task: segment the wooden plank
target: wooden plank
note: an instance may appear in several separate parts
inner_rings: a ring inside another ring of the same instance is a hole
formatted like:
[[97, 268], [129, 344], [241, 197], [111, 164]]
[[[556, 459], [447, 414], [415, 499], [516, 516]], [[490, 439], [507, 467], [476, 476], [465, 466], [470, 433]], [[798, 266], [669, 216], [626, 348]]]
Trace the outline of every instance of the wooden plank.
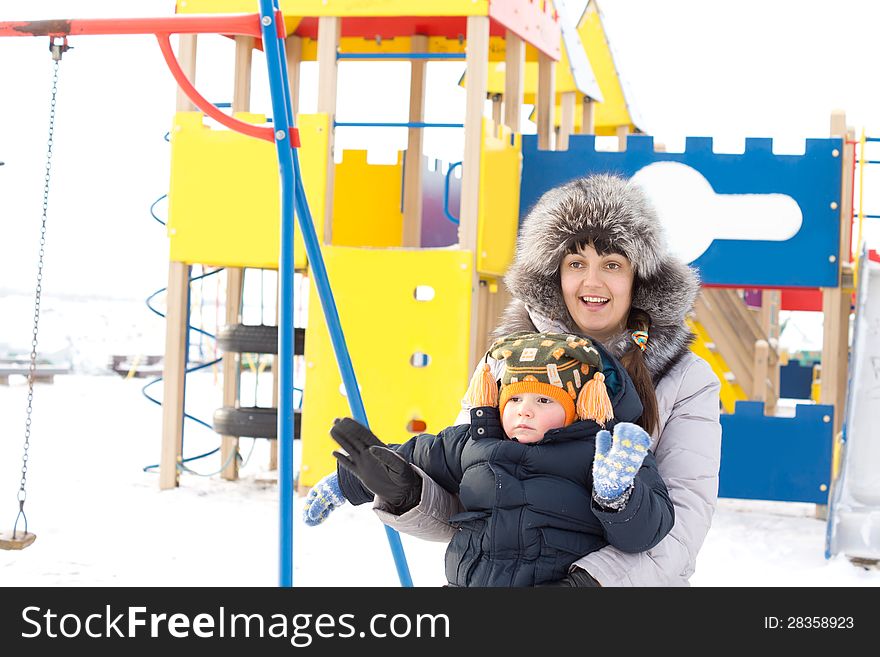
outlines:
[[[854, 166], [852, 149], [846, 146], [840, 155], [842, 171], [840, 206], [840, 240], [837, 259], [839, 272], [838, 287], [822, 289], [824, 322], [821, 374], [820, 403], [833, 405], [835, 410], [833, 432], [836, 437], [842, 428], [845, 405], [849, 350], [848, 340], [849, 336], [850, 311], [852, 290], [840, 286], [844, 279], [844, 265], [850, 265], [852, 199], [852, 171]], [[831, 137], [855, 138], [854, 132], [847, 129], [845, 113], [836, 110], [831, 116]]]
[[[184, 389], [185, 385], [187, 312], [189, 301], [189, 264], [170, 260], [166, 298], [166, 333], [163, 376], [162, 427], [159, 486], [162, 491], [177, 487], [179, 480], [178, 464], [181, 458], [184, 412]], [[177, 57], [182, 70], [191, 83], [196, 83], [197, 34], [180, 34], [178, 38], [178, 50]], [[176, 98], [176, 111], [193, 111], [197, 109], [178, 86]]]
[[336, 17], [319, 17], [318, 22], [318, 85], [317, 112], [329, 114], [331, 127], [328, 144], [327, 176], [325, 193], [324, 244], [332, 244], [332, 225], [335, 164], [334, 160], [335, 134], [334, 126], [336, 109], [338, 68], [337, 55], [341, 32], [341, 19]]
[[159, 487], [164, 490], [177, 487], [179, 481], [177, 467], [181, 457], [184, 401], [185, 365], [187, 307], [189, 302], [188, 285], [190, 267], [185, 263], [170, 260], [166, 304], [166, 334], [163, 380], [162, 423], [162, 444], [160, 458], [160, 474]]
[[711, 294], [712, 290], [704, 288], [696, 301], [695, 306], [698, 321], [703, 324], [715, 345], [716, 351], [722, 356], [735, 377], [737, 383], [745, 389], [749, 388], [752, 377], [752, 355], [744, 350], [738, 337], [728, 323], [724, 321], [723, 314], [716, 302], [718, 298]]
[[581, 134], [595, 134], [595, 121], [594, 102], [589, 98], [585, 96], [582, 103], [582, 119], [580, 131]]
[[232, 107], [233, 112], [246, 111], [250, 108], [251, 86], [252, 56], [255, 40], [252, 36], [235, 36], [234, 85]]
[[627, 125], [623, 125], [621, 126], [617, 126], [616, 130], [616, 134], [618, 138], [618, 149], [621, 153], [626, 150], [627, 142], [627, 138], [630, 133], [630, 127]]
[[[421, 231], [423, 198], [422, 183], [424, 164], [423, 152], [424, 130], [419, 128], [409, 128], [403, 184], [404, 204], [402, 246], [416, 248], [421, 247]], [[410, 101], [409, 122], [423, 122], [425, 104], [427, 60], [411, 60]], [[428, 47], [428, 37], [423, 35], [413, 35], [411, 39], [412, 52], [426, 52]]]
[[487, 91], [488, 77], [489, 18], [482, 16], [472, 16], [467, 18], [466, 91], [466, 107], [464, 129], [465, 138], [460, 199], [460, 220], [458, 234], [458, 244], [461, 249], [472, 251], [473, 256], [472, 289], [470, 323], [469, 355], [468, 362], [475, 367], [478, 356], [478, 328], [480, 313], [480, 282], [476, 267], [478, 233], [480, 178], [483, 116], [483, 109]]
[[553, 150], [555, 98], [555, 62], [546, 55], [539, 52], [538, 57], [538, 93], [536, 107], [536, 114], [538, 141], [538, 148], [544, 150]]
[[[244, 270], [240, 268], [227, 268], [226, 296], [225, 303], [225, 324], [231, 325], [240, 323], [241, 316], [240, 312], [244, 278]], [[240, 384], [240, 355], [236, 353], [223, 353], [223, 407], [238, 407]], [[221, 462], [222, 466], [221, 477], [228, 480], [236, 480], [238, 476], [238, 463], [235, 455], [238, 449], [239, 441], [237, 437], [231, 436], [222, 436], [221, 443]]]
[[[272, 357], [272, 406], [278, 409], [279, 399], [279, 382], [280, 356], [277, 354]], [[268, 467], [269, 471], [278, 469], [278, 440], [271, 440], [269, 443], [269, 460]], [[276, 280], [275, 311], [276, 323], [277, 325], [280, 317], [280, 278]]]
[[500, 94], [495, 94], [491, 97], [492, 107], [493, 135], [497, 137], [500, 133], [500, 128], [502, 121], [502, 98]]
[[761, 327], [771, 345], [775, 347], [777, 357], [775, 363], [771, 362], [768, 373], [769, 383], [772, 389], [772, 400], [778, 401], [780, 390], [780, 367], [782, 366], [779, 343], [780, 334], [779, 311], [781, 307], [781, 290], [762, 290]]
[[[197, 34], [180, 34], [178, 37], [178, 47], [177, 58], [183, 72], [190, 82], [195, 86], [196, 80]], [[177, 111], [196, 111], [195, 106], [178, 85], [176, 99], [176, 107]]]
[[[232, 108], [233, 112], [245, 112], [250, 110], [252, 68], [252, 52], [254, 41], [253, 37], [235, 36], [236, 51], [234, 75], [233, 104]], [[239, 324], [242, 316], [240, 312], [244, 277], [244, 269], [228, 267], [226, 273], [225, 325]], [[222, 366], [223, 376], [223, 407], [238, 407], [240, 383], [240, 355], [236, 353], [224, 353]], [[238, 480], [238, 460], [236, 456], [240, 444], [237, 436], [221, 436], [221, 478], [229, 480]]]
[[[755, 401], [761, 401], [766, 403], [768, 400], [767, 395], [768, 391], [767, 386], [768, 361], [769, 351], [769, 343], [765, 340], [757, 340], [754, 346], [754, 358], [751, 399]], [[768, 414], [767, 410], [765, 405], [765, 414]]]
[[568, 150], [569, 144], [569, 138], [574, 130], [574, 122], [576, 102], [576, 92], [567, 92], [562, 94], [561, 101], [561, 107], [560, 126], [556, 146], [556, 150]]
[[300, 37], [290, 35], [285, 40], [285, 48], [287, 64], [289, 86], [291, 97], [291, 106], [294, 118], [298, 115], [299, 109], [302, 51], [302, 41]]
[[517, 133], [521, 132], [521, 112], [524, 87], [525, 45], [522, 39], [511, 31], [507, 30], [505, 40], [505, 77], [504, 100], [504, 122], [512, 131]]

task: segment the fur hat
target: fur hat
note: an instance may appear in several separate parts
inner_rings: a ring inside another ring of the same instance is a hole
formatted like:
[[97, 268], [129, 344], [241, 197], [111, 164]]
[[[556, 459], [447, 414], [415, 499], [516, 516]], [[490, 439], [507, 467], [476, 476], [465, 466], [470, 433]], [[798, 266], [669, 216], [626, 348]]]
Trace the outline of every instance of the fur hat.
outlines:
[[[618, 251], [630, 260], [634, 272], [633, 307], [645, 311], [651, 319], [650, 343], [645, 355], [648, 366], [655, 377], [690, 345], [693, 337], [683, 322], [693, 305], [700, 288], [697, 272], [669, 253], [659, 219], [645, 193], [634, 183], [618, 176], [598, 174], [571, 181], [548, 191], [541, 197], [522, 221], [515, 258], [505, 277], [506, 284], [514, 298], [550, 321], [573, 330], [577, 328], [566, 307], [560, 288], [559, 271], [562, 260], [572, 247], [584, 242], [596, 243], [602, 250]], [[513, 321], [522, 310], [512, 306], [498, 330], [523, 329], [522, 322]], [[632, 340], [627, 333], [618, 343], [606, 345], [619, 356]]]
[[558, 402], [566, 411], [565, 426], [569, 425], [577, 418], [583, 420], [592, 419], [602, 426], [614, 416], [603, 372], [604, 367], [601, 355], [589, 339], [569, 334], [521, 332], [500, 338], [490, 348], [487, 355], [506, 364], [501, 379], [500, 395], [488, 364], [484, 363], [477, 367], [466, 397], [471, 406], [497, 406], [502, 414], [507, 401], [515, 394], [534, 393], [549, 397]]

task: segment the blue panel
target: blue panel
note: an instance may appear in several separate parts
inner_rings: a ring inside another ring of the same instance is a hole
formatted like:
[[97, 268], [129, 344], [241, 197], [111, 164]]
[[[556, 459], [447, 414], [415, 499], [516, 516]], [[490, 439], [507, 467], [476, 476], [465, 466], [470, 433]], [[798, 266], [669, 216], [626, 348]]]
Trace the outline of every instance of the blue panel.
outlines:
[[833, 407], [829, 405], [797, 405], [795, 418], [764, 417], [762, 402], [737, 402], [734, 415], [722, 415], [722, 451], [719, 496], [723, 497], [827, 504], [830, 479], [832, 448]]
[[784, 366], [780, 367], [780, 396], [785, 398], [802, 399], [810, 399], [811, 395], [814, 363], [808, 363], [803, 365], [798, 361], [790, 361]]
[[711, 138], [687, 137], [685, 153], [653, 152], [653, 137], [629, 135], [626, 152], [595, 151], [595, 137], [590, 135], [572, 135], [568, 151], [538, 151], [536, 135], [525, 135], [522, 140], [523, 162], [521, 193], [521, 216], [525, 214], [545, 191], [569, 180], [593, 173], [614, 173], [629, 177], [645, 166], [658, 161], [680, 162], [699, 171], [718, 194], [758, 194], [777, 193], [790, 196], [797, 202], [803, 215], [803, 223], [797, 234], [785, 241], [717, 240], [691, 264], [699, 268], [704, 283], [718, 285], [768, 287], [836, 287], [838, 283], [837, 262], [829, 262], [829, 256], [838, 254], [840, 211], [831, 208], [832, 201], [840, 206], [842, 139], [807, 139], [805, 155], [773, 155], [771, 139], [747, 139], [744, 154], [713, 154]]

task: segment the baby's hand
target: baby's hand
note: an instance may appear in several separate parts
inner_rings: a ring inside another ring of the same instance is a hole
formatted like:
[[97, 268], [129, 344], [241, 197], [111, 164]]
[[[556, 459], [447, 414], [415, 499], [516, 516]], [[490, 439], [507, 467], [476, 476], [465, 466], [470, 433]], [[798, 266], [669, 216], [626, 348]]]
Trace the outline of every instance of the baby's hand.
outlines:
[[596, 450], [593, 465], [593, 485], [596, 496], [604, 501], [612, 501], [624, 494], [630, 487], [646, 455], [651, 442], [650, 435], [637, 425], [631, 423], [623, 422], [615, 425], [613, 436], [606, 430], [599, 431], [596, 438]]

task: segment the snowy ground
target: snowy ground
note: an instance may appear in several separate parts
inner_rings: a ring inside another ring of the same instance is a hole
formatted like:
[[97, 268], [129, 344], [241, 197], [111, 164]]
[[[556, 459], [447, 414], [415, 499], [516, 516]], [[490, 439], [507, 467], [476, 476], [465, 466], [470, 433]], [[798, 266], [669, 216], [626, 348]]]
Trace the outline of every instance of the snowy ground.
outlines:
[[[33, 429], [27, 480], [29, 529], [39, 537], [28, 550], [0, 552], [0, 586], [276, 586], [278, 551], [278, 493], [268, 469], [268, 442], [242, 440], [242, 452], [248, 459], [238, 483], [184, 473], [179, 489], [159, 492], [157, 474], [143, 472], [144, 466], [158, 462], [161, 409], [141, 396], [142, 379], [125, 380], [116, 376], [75, 375], [58, 377], [53, 385], [36, 386]], [[722, 500], [692, 578], [693, 586], [880, 586], [880, 570], [862, 570], [841, 557], [827, 561], [823, 558], [825, 523], [813, 517], [814, 506]], [[344, 507], [318, 528], [309, 528], [299, 521], [303, 499], [296, 498], [294, 584], [300, 586], [395, 586], [397, 578], [382, 526], [367, 508]], [[22, 378], [13, 378], [9, 387], [0, 386], [0, 527], [11, 528], [17, 510], [16, 495], [20, 473], [27, 386]], [[402, 537], [416, 586], [443, 585], [443, 545]], [[189, 411], [208, 419], [221, 394], [210, 371], [200, 374], [188, 387]], [[186, 430], [186, 455], [210, 451], [218, 442], [212, 432], [192, 425]], [[219, 458], [211, 457], [191, 464], [203, 474], [219, 469]]]

